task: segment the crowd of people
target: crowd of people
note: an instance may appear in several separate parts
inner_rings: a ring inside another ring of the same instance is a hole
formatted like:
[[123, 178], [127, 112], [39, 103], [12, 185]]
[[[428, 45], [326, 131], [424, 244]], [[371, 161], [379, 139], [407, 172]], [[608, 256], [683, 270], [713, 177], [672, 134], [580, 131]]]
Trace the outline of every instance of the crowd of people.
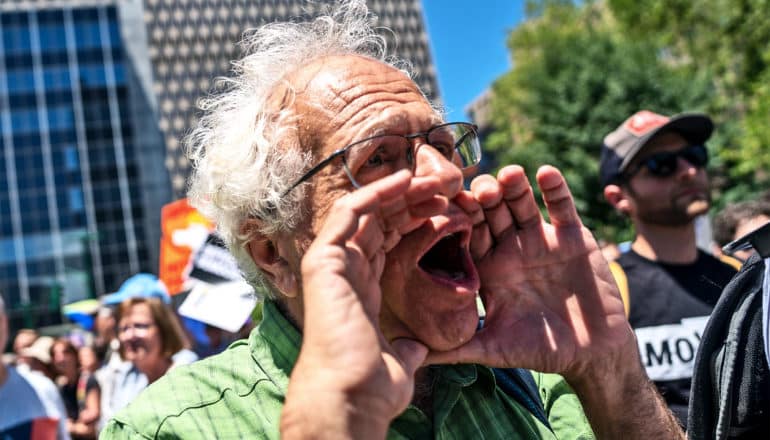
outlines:
[[[697, 248], [695, 219], [710, 211], [707, 144], [715, 127], [708, 115], [693, 112], [667, 116], [644, 110], [629, 116], [601, 142], [600, 177], [605, 199], [634, 225], [635, 239], [619, 247], [599, 245], [582, 223], [563, 175], [554, 167], [542, 166], [535, 177], [549, 218], [545, 221], [523, 168], [515, 165], [503, 166], [497, 175], [476, 175], [467, 189], [462, 184], [476, 172], [482, 152], [475, 125], [465, 122], [446, 122], [411, 79], [404, 65], [387, 56], [364, 1], [351, 0], [308, 22], [266, 25], [245, 36], [244, 55], [228, 85], [202, 102], [204, 113], [187, 141], [194, 166], [189, 200], [215, 223], [249, 283], [267, 291], [261, 324], [226, 350], [197, 350], [157, 281], [104, 298], [88, 337], [55, 339], [23, 329], [13, 341], [14, 356], [0, 367], [0, 434], [18, 438], [38, 428], [65, 438], [162, 438], [437, 438], [684, 438], [691, 403], [690, 386], [698, 346], [712, 310], [748, 255], [724, 256]], [[717, 248], [770, 221], [767, 202], [753, 201], [727, 207], [714, 221]], [[7, 397], [26, 382], [37, 402], [12, 406]], [[0, 301], [0, 347], [7, 343], [7, 321]]]
[[[177, 366], [191, 363], [204, 356], [216, 354], [212, 347], [224, 348], [223, 340], [232, 341], [239, 336], [218, 329], [207, 332], [220, 338], [210, 344], [198, 341], [171, 306], [170, 299], [161, 282], [149, 274], [140, 274], [128, 279], [117, 293], [103, 297], [101, 305], [94, 314], [91, 328], [78, 328], [57, 337], [41, 335], [34, 329], [19, 329], [12, 342], [12, 352], [4, 355], [0, 377], [0, 433], [3, 438], [54, 438], [95, 439], [112, 415], [126, 406], [146, 387]], [[0, 302], [0, 346], [5, 347], [8, 336], [7, 319], [4, 305]], [[25, 388], [24, 397], [20, 404], [16, 393]], [[60, 422], [58, 429], [50, 430]], [[248, 332], [249, 324], [242, 331]], [[42, 437], [33, 436], [44, 432]]]

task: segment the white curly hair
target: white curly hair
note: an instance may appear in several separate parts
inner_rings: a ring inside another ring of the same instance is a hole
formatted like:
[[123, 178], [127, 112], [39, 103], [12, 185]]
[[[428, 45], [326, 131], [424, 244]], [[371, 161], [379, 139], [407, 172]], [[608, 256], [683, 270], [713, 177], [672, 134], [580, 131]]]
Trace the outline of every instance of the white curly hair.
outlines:
[[[193, 165], [188, 194], [191, 204], [216, 223], [218, 231], [237, 261], [248, 282], [271, 297], [275, 297], [274, 287], [268, 284], [249, 255], [246, 245], [257, 232], [269, 237], [279, 232], [291, 232], [307, 213], [302, 210], [305, 193], [302, 184], [283, 198], [282, 193], [311, 165], [311, 152], [302, 150], [293, 124], [298, 116], [291, 113], [291, 105], [277, 111], [267, 104], [271, 94], [280, 84], [293, 96], [291, 84], [285, 82], [286, 77], [317, 59], [333, 55], [359, 55], [382, 61], [412, 76], [409, 63], [386, 55], [386, 41], [371, 27], [375, 17], [369, 11], [364, 1], [352, 0], [325, 7], [322, 14], [307, 22], [271, 23], [245, 33], [241, 45], [244, 55], [240, 60], [233, 62], [233, 76], [226, 78], [218, 78], [212, 94], [200, 100], [198, 105], [204, 114], [185, 140], [188, 155]], [[259, 219], [260, 231], [249, 231], [244, 226], [248, 219]]]

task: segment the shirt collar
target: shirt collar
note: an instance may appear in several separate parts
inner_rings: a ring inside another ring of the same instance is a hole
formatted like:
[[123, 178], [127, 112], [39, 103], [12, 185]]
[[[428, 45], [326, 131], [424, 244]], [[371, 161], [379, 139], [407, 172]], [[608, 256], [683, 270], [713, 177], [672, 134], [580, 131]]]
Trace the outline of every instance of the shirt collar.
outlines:
[[286, 389], [288, 385], [288, 379], [298, 357], [302, 339], [300, 332], [296, 329], [282, 313], [274, 301], [266, 300], [263, 305], [263, 318], [257, 329], [251, 333], [249, 340], [249, 346], [252, 357], [256, 362], [257, 368], [261, 368], [280, 389]]

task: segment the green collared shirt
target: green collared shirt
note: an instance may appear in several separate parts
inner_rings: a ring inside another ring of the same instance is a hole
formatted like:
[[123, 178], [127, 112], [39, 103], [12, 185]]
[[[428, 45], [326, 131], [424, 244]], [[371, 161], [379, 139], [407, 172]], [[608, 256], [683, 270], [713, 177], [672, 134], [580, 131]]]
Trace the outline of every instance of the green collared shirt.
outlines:
[[[221, 354], [175, 369], [150, 386], [134, 401], [110, 421], [100, 438], [161, 438], [212, 439], [249, 438], [279, 439], [279, 419], [291, 371], [299, 353], [302, 337], [271, 302], [266, 302], [262, 324], [245, 340], [236, 342]], [[466, 439], [471, 438], [504, 439], [594, 439], [593, 434], [575, 394], [560, 376], [534, 373], [553, 432], [496, 385], [491, 369], [476, 365], [447, 365], [434, 367], [433, 406], [432, 420], [416, 407], [410, 406], [392, 422], [388, 434], [388, 439]]]

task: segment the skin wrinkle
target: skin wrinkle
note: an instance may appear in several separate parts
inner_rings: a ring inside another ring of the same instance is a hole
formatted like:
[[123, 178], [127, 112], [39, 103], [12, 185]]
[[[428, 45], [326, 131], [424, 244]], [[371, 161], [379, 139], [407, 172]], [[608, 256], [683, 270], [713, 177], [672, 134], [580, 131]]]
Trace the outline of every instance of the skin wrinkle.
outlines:
[[[316, 163], [336, 150], [362, 138], [379, 127], [398, 133], [424, 131], [442, 120], [416, 86], [403, 72], [364, 57], [353, 63], [349, 56], [332, 56], [317, 61], [291, 79], [298, 83], [294, 112], [303, 116], [298, 135], [302, 146], [312, 145]], [[446, 228], [471, 228], [471, 223], [461, 208], [451, 203], [445, 214], [433, 217], [403, 238], [388, 254], [382, 281], [383, 297], [381, 325], [386, 338], [390, 340], [401, 337], [415, 338], [441, 349], [456, 347], [472, 336], [476, 326], [477, 317], [475, 299], [469, 292], [458, 294], [445, 286], [437, 285], [417, 267], [417, 260]], [[307, 223], [299, 224], [294, 234], [284, 236], [294, 249], [285, 254], [292, 272], [298, 273], [302, 252], [317, 234], [333, 207], [333, 201], [352, 191], [352, 185], [341, 168], [341, 161], [335, 161], [310, 179], [305, 187], [305, 199], [309, 202]], [[463, 175], [436, 150], [419, 149], [416, 155], [417, 175], [441, 175], [446, 197], [453, 198], [459, 190]], [[302, 317], [304, 308], [299, 297], [288, 300], [287, 307], [295, 317]], [[378, 81], [365, 87], [351, 86], [367, 76]], [[405, 287], [414, 285], [411, 291], [407, 302]]]

